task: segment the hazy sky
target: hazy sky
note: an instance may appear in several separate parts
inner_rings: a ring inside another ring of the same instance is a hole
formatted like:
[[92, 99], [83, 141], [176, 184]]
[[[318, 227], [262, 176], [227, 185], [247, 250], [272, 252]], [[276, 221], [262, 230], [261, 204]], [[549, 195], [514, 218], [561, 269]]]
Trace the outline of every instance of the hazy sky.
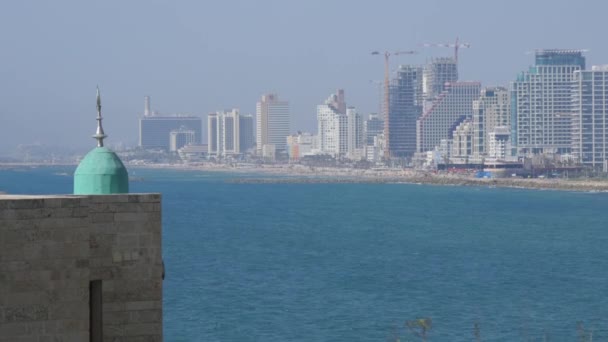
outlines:
[[452, 49], [418, 47], [423, 42], [451, 42], [458, 36], [473, 46], [460, 53], [460, 80], [480, 80], [485, 85], [505, 85], [533, 62], [533, 55], [525, 53], [536, 48], [587, 48], [587, 65], [608, 63], [608, 49], [603, 28], [608, 7], [605, 1], [541, 0], [514, 1], [466, 0], [375, 1], [287, 0], [207, 1], [105, 0], [41, 1], [0, 1], [0, 152], [11, 150], [18, 144], [39, 142], [44, 144], [92, 147], [95, 122], [95, 85], [101, 88], [108, 143], [137, 142], [137, 115], [143, 111], [143, 95], [151, 95], [153, 109], [163, 113], [188, 113], [205, 117], [208, 112], [237, 106], [244, 113], [254, 113], [256, 102], [263, 93], [276, 92], [291, 103], [292, 130], [316, 130], [316, 106], [338, 87], [345, 88], [347, 104], [366, 114], [378, 108], [378, 90], [368, 81], [383, 79], [382, 58], [369, 55], [372, 50], [421, 50], [417, 56], [399, 56], [393, 59], [392, 70], [400, 63], [423, 63], [428, 57], [452, 55]]

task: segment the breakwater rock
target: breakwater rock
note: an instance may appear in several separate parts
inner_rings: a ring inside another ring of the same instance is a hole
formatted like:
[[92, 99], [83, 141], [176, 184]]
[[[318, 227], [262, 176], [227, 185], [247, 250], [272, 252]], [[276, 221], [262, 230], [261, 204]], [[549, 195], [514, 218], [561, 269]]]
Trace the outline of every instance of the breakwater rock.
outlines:
[[226, 181], [231, 183], [254, 184], [336, 184], [344, 183], [381, 184], [401, 183], [439, 185], [462, 186], [504, 187], [511, 188], [542, 189], [547, 190], [588, 191], [594, 191], [603, 192], [608, 191], [608, 181], [602, 180], [575, 180], [553, 179], [533, 179], [511, 178], [482, 179], [467, 177], [450, 176], [440, 175], [427, 175], [425, 176], [381, 177], [330, 177], [324, 176], [314, 177], [273, 177], [251, 178], [234, 178]]

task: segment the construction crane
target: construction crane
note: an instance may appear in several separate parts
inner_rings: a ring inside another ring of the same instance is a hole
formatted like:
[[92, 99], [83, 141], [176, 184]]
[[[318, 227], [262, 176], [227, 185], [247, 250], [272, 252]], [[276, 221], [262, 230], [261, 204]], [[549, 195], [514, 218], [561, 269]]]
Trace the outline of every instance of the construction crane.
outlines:
[[407, 54], [408, 55], [417, 54], [417, 51], [396, 51], [394, 52], [386, 51], [382, 53], [378, 51], [374, 51], [370, 54], [375, 55], [384, 55], [385, 62], [384, 93], [384, 123], [385, 129], [384, 131], [386, 143], [385, 144], [385, 153], [384, 157], [389, 159], [389, 145], [388, 141], [389, 131], [389, 82], [389, 56], [403, 55]]
[[458, 59], [459, 49], [462, 48], [470, 48], [471, 45], [468, 43], [462, 43], [460, 42], [458, 37], [456, 37], [455, 43], [426, 43], [421, 45], [424, 47], [436, 47], [453, 48], [454, 50], [454, 59], [456, 63], [457, 65], [458, 63]]

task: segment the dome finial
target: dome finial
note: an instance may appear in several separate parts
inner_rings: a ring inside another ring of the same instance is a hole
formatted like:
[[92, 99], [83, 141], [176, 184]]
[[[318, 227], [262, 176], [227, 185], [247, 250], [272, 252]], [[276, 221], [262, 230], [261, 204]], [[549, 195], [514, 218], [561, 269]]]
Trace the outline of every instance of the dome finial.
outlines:
[[101, 101], [99, 88], [97, 85], [97, 119], [96, 117], [97, 123], [97, 127], [96, 134], [92, 137], [97, 140], [97, 145], [98, 147], [102, 147], [104, 146], [103, 141], [103, 139], [107, 137], [104, 132], [102, 125], [101, 106]]

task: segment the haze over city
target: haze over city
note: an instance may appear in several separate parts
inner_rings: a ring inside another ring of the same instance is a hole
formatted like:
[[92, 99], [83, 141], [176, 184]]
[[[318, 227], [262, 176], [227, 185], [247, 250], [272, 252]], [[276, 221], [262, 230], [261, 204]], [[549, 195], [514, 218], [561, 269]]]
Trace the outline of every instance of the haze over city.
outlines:
[[538, 48], [585, 48], [588, 65], [608, 63], [608, 49], [598, 35], [597, 25], [603, 18], [607, 5], [600, 2], [583, 2], [573, 11], [573, 1], [512, 1], [508, 3], [485, 1], [385, 1], [361, 3], [312, 1], [235, 1], [225, 2], [101, 1], [97, 2], [57, 1], [4, 2], [0, 7], [0, 41], [3, 50], [0, 66], [0, 154], [12, 150], [19, 144], [39, 143], [55, 146], [90, 147], [93, 128], [95, 85], [101, 87], [109, 142], [135, 145], [137, 141], [137, 115], [143, 112], [143, 95], [151, 95], [153, 109], [165, 114], [184, 113], [205, 117], [207, 113], [226, 108], [240, 108], [241, 112], [255, 114], [255, 103], [263, 93], [275, 92], [291, 103], [291, 130], [316, 131], [315, 107], [337, 88], [345, 88], [347, 102], [364, 114], [378, 110], [378, 91], [369, 80], [382, 80], [383, 66], [381, 58], [369, 54], [374, 50], [417, 50], [420, 54], [394, 57], [391, 62], [393, 71], [399, 64], [422, 64], [431, 57], [453, 55], [451, 49], [421, 47], [422, 42], [449, 43], [458, 37], [472, 47], [461, 52], [459, 63], [460, 80], [480, 80], [483, 86], [507, 85], [533, 62], [533, 55], [525, 53]]

